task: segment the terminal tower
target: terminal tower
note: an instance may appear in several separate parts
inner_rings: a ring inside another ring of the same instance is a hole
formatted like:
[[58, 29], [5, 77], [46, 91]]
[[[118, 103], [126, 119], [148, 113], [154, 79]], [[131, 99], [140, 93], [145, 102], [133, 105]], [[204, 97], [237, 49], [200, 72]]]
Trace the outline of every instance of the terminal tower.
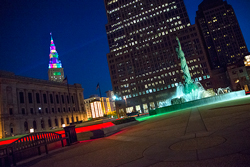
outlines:
[[64, 79], [64, 72], [62, 66], [62, 64], [58, 57], [58, 54], [56, 50], [56, 47], [53, 40], [52, 35], [53, 34], [49, 34], [51, 35], [50, 53], [49, 55], [50, 59], [48, 68], [49, 68], [48, 72], [48, 76], [50, 81], [62, 82]]

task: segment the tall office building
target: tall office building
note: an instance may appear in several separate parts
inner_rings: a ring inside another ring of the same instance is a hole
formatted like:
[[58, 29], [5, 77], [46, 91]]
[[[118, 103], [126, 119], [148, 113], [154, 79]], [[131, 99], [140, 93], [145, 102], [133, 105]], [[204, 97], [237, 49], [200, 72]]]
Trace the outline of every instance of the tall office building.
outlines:
[[175, 51], [177, 46], [176, 36], [179, 37], [188, 64], [192, 79], [200, 82], [207, 88], [211, 88], [210, 77], [210, 69], [206, 59], [205, 53], [196, 25], [191, 26], [183, 0], [104, 0], [108, 21], [106, 29], [110, 51], [107, 56], [111, 79], [114, 93], [117, 97], [116, 106], [119, 113], [125, 112], [128, 113], [133, 111], [144, 112], [161, 105], [163, 101], [173, 96], [178, 85], [184, 81], [183, 74], [180, 66], [180, 62]]
[[50, 49], [50, 53], [49, 55], [50, 59], [48, 68], [49, 68], [48, 72], [48, 76], [50, 81], [62, 82], [64, 79], [64, 71], [62, 67], [62, 64], [58, 57], [58, 54], [56, 50], [56, 47], [53, 40], [52, 35], [51, 33], [51, 40]]
[[203, 0], [203, 2], [199, 5], [198, 10], [196, 13], [196, 23], [198, 26], [203, 38], [206, 50], [207, 50], [212, 70], [215, 69], [228, 66], [235, 63], [243, 58], [247, 54], [248, 50], [244, 39], [237, 19], [234, 11], [231, 5], [227, 4], [227, 2], [222, 0]]

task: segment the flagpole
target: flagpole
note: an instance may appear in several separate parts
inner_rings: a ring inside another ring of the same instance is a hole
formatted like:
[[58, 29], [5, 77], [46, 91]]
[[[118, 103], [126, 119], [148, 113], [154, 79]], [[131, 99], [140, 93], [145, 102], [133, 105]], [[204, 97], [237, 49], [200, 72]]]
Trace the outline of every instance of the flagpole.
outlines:
[[100, 83], [99, 85], [99, 91], [100, 97], [102, 97], [101, 94]]
[[100, 100], [103, 114], [104, 114], [103, 110], [103, 106], [101, 93], [100, 84], [98, 83], [99, 92], [100, 96]]

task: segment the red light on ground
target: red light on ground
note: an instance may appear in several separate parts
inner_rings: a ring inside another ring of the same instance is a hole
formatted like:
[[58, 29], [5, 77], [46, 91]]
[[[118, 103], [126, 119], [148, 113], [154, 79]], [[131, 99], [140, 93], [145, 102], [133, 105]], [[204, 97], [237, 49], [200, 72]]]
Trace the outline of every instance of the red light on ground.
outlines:
[[111, 122], [106, 122], [108, 123], [104, 123], [90, 126], [76, 128], [76, 133], [80, 133], [84, 132], [91, 131], [99, 129], [107, 128], [115, 125]]
[[[100, 129], [107, 128], [115, 125], [111, 122], [106, 122], [108, 123], [104, 123], [90, 126], [76, 128], [75, 131], [76, 129], [76, 133], [81, 133], [95, 130]], [[20, 138], [15, 138], [17, 139], [12, 139], [8, 140], [0, 141], [0, 145], [6, 145], [11, 143], [19, 139]], [[64, 130], [62, 131], [58, 131], [54, 133], [62, 134], [62, 137], [65, 137], [65, 131]]]
[[[76, 133], [81, 133], [95, 130], [100, 129], [107, 128], [115, 125], [111, 122], [106, 122], [108, 123], [105, 123], [94, 125], [83, 127], [79, 127], [75, 129], [76, 131]], [[66, 132], [64, 131], [57, 131], [56, 133], [60, 134], [64, 134]]]
[[0, 145], [6, 145], [11, 143], [17, 140], [18, 140], [18, 138], [16, 139], [12, 139], [8, 140], [0, 141]]

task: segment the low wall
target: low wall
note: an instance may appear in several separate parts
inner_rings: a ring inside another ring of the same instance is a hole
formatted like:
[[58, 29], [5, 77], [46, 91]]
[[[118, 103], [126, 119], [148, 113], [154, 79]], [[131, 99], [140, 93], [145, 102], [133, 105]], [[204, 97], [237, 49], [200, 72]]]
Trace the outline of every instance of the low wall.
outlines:
[[188, 102], [187, 102], [180, 104], [173, 105], [160, 108], [157, 108], [156, 110], [152, 110], [148, 113], [151, 115], [153, 115], [161, 113], [169, 112], [182, 109], [188, 108], [204, 104], [206, 105], [209, 104], [221, 102], [230, 100], [245, 96], [245, 90], [240, 90], [242, 91], [237, 91], [224, 94], [214, 96], [205, 98], [192, 101]]
[[137, 124], [139, 122], [137, 121], [131, 121], [133, 122], [129, 122], [113, 126], [105, 128], [92, 131], [91, 131], [93, 135], [94, 136], [90, 136], [90, 139], [94, 139], [104, 137], [109, 136], [120, 131], [122, 129], [128, 126]]

